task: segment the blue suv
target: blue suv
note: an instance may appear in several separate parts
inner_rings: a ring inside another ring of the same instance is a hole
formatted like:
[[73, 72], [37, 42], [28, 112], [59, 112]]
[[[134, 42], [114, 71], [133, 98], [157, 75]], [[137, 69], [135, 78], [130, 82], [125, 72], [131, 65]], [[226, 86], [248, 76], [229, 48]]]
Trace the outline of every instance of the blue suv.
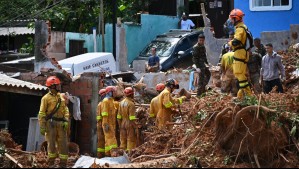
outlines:
[[193, 46], [197, 43], [199, 35], [204, 32], [201, 30], [179, 30], [175, 29], [161, 35], [159, 35], [152, 41], [141, 51], [139, 55], [135, 60], [148, 60], [151, 53], [151, 48], [156, 47], [157, 54], [160, 58], [160, 67], [161, 71], [166, 71], [173, 68], [187, 68], [193, 64], [192, 59], [192, 54]]

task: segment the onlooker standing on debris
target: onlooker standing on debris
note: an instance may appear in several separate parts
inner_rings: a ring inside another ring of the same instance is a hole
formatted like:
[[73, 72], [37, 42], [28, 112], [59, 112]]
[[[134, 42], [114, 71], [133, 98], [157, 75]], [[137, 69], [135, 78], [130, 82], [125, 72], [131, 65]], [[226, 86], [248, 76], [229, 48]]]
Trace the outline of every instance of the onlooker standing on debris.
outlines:
[[97, 152], [98, 158], [100, 158], [104, 157], [105, 153], [105, 138], [103, 129], [102, 124], [102, 117], [101, 112], [102, 102], [104, 99], [106, 95], [106, 89], [101, 89], [99, 92], [100, 97], [100, 101], [98, 105], [97, 112], [97, 129], [98, 141], [98, 145]]
[[269, 93], [276, 85], [278, 88], [278, 90], [276, 90], [280, 93], [283, 93], [283, 89], [282, 84], [285, 80], [285, 70], [281, 60], [281, 56], [275, 52], [273, 50], [273, 46], [270, 42], [269, 44], [266, 44], [266, 48], [267, 54], [263, 57], [262, 61], [261, 76], [261, 82], [264, 82], [264, 93]]
[[[154, 121], [157, 115], [158, 109], [159, 101], [158, 99], [159, 95], [155, 97], [151, 100], [149, 111], [149, 114], [151, 121]], [[165, 88], [165, 84], [161, 83], [160, 83], [156, 85], [156, 91], [160, 94]]]
[[188, 19], [187, 15], [185, 14], [183, 14], [181, 19], [180, 26], [181, 30], [191, 30], [191, 28], [195, 27], [195, 25], [192, 20]]
[[148, 64], [146, 66], [146, 71], [149, 72], [158, 72], [160, 69], [160, 60], [156, 53], [156, 49], [157, 48], [153, 47], [151, 49], [151, 56], [149, 57]]
[[106, 156], [111, 156], [111, 150], [115, 148], [117, 148], [116, 131], [116, 124], [117, 118], [116, 120], [117, 113], [116, 115], [117, 107], [115, 106], [115, 102], [114, 100], [116, 91], [116, 87], [112, 86], [108, 86], [106, 89], [106, 95], [104, 100], [102, 101], [101, 106], [102, 123], [102, 127], [104, 132], [105, 138], [105, 152]]
[[172, 118], [173, 112], [172, 107], [176, 105], [174, 104], [182, 104], [183, 102], [186, 98], [187, 97], [183, 96], [179, 98], [173, 98], [171, 95], [171, 94], [175, 89], [179, 89], [179, 85], [177, 81], [174, 79], [170, 79], [166, 81], [166, 88], [160, 94], [158, 97], [159, 104], [157, 117], [156, 121], [156, 125], [157, 125], [159, 129], [171, 129], [172, 125], [167, 124], [168, 122], [172, 122]]
[[262, 56], [258, 53], [249, 51], [249, 56], [250, 56], [247, 64], [248, 66], [250, 80], [250, 84], [251, 84], [253, 89], [255, 93], [256, 94], [260, 94], [262, 91], [259, 81], [260, 79], [260, 72], [261, 68]]
[[135, 131], [136, 129], [137, 131], [136, 122], [136, 117], [135, 115], [136, 111], [134, 101], [134, 92], [133, 88], [129, 87], [124, 90], [125, 99], [124, 100], [120, 102], [119, 109], [117, 117], [119, 126], [120, 126], [120, 141], [121, 143], [120, 148], [130, 151], [136, 147], [137, 139], [137, 135]]
[[[48, 161], [49, 167], [54, 168], [55, 160], [58, 154], [60, 159], [60, 167], [67, 168], [68, 152], [68, 141], [67, 134], [69, 125], [68, 120], [69, 122], [69, 110], [66, 105], [65, 100], [60, 93], [61, 87], [61, 83], [59, 79], [55, 76], [51, 76], [46, 80], [46, 85], [49, 89], [49, 93], [44, 96], [41, 101], [40, 110], [38, 117], [40, 126], [40, 131], [42, 135], [45, 135], [48, 146], [47, 151], [48, 149]], [[56, 148], [57, 145], [57, 150]]]
[[266, 50], [263, 44], [261, 44], [261, 40], [259, 38], [255, 38], [254, 41], [254, 46], [256, 47], [255, 52], [260, 54], [262, 57], [266, 55]]
[[205, 40], [205, 36], [202, 34], [200, 34], [198, 38], [198, 42], [193, 48], [193, 62], [196, 66], [198, 68], [201, 70], [200, 73], [199, 81], [198, 83], [197, 96], [201, 96], [205, 91], [206, 90], [206, 86], [210, 80], [211, 74], [207, 65], [209, 65], [206, 54], [206, 49], [204, 45]]
[[234, 39], [229, 43], [232, 47], [235, 53], [234, 57], [233, 70], [235, 76], [238, 80], [239, 90], [237, 96], [240, 99], [244, 98], [244, 95], [252, 95], [251, 89], [250, 89], [247, 77], [246, 78], [247, 68], [247, 64], [249, 57], [245, 44], [247, 39], [247, 35], [246, 31], [247, 27], [246, 26], [243, 22], [244, 13], [239, 9], [233, 9], [230, 14], [230, 18], [233, 23], [234, 23], [236, 30], [235, 32]]
[[222, 74], [221, 77], [221, 92], [226, 93], [231, 93], [233, 97], [236, 97], [238, 91], [237, 84], [237, 80], [233, 73], [233, 69], [232, 67], [234, 59], [233, 60], [234, 54], [234, 52], [229, 52], [225, 54], [224, 54], [221, 60], [221, 66], [220, 66]]

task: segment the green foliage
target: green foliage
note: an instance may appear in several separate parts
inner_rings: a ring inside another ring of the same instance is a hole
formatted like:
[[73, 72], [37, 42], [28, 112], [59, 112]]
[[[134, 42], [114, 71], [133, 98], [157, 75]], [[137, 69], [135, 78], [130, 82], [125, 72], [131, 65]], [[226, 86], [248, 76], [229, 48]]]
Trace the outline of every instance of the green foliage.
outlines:
[[29, 43], [24, 43], [22, 46], [20, 50], [20, 53], [28, 53], [33, 54], [34, 50], [34, 42], [33, 38], [29, 37], [28, 36]]
[[205, 120], [208, 116], [208, 114], [203, 110], [201, 110], [196, 114], [195, 119], [196, 121], [200, 121]]
[[[0, 26], [16, 26], [15, 22], [11, 22], [14, 20], [21, 20], [34, 19], [47, 20], [51, 21], [52, 29], [57, 31], [72, 32], [88, 33], [92, 33], [92, 28], [99, 26], [100, 4], [100, 0], [12, 0], [0, 0]], [[118, 0], [117, 3], [118, 8], [116, 15], [118, 17], [122, 17], [123, 21], [134, 22], [138, 21], [137, 13], [140, 11], [147, 11], [150, 0]], [[113, 1], [109, 0], [110, 1], [103, 0], [104, 8], [104, 20], [107, 24], [112, 22], [112, 13]]]
[[5, 145], [1, 144], [0, 145], [0, 157], [3, 157], [5, 153]]
[[258, 99], [254, 96], [247, 96], [247, 95], [243, 98], [245, 99], [237, 100], [237, 104], [238, 102], [241, 106], [245, 106], [258, 105]]
[[225, 156], [223, 163], [224, 165], [228, 165], [231, 161], [231, 160], [230, 156]]

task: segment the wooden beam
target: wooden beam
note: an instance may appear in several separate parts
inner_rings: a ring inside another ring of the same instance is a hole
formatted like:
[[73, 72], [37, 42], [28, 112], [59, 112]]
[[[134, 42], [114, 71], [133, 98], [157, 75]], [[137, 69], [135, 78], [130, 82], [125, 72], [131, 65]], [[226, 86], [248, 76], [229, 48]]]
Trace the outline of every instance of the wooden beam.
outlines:
[[10, 160], [16, 164], [19, 168], [23, 168], [23, 164], [22, 166], [16, 159], [9, 155], [10, 154], [5, 153], [5, 156]]

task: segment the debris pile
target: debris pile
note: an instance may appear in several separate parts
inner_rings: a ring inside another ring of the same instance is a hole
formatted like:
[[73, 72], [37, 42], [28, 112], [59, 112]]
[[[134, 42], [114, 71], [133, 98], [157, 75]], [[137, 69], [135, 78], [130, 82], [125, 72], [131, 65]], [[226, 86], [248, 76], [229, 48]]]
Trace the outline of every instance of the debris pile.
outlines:
[[[30, 152], [22, 151], [22, 146], [16, 144], [13, 139], [12, 140], [11, 134], [4, 130], [0, 130], [0, 162], [1, 166], [0, 168], [12, 168], [16, 167], [21, 168], [48, 168], [47, 159], [47, 153], [43, 147], [43, 151], [35, 152]], [[68, 164], [69, 167], [72, 167], [75, 163], [79, 157], [79, 146], [73, 143], [69, 143], [70, 150]], [[57, 159], [56, 163], [58, 166], [59, 160], [59, 159]]]

